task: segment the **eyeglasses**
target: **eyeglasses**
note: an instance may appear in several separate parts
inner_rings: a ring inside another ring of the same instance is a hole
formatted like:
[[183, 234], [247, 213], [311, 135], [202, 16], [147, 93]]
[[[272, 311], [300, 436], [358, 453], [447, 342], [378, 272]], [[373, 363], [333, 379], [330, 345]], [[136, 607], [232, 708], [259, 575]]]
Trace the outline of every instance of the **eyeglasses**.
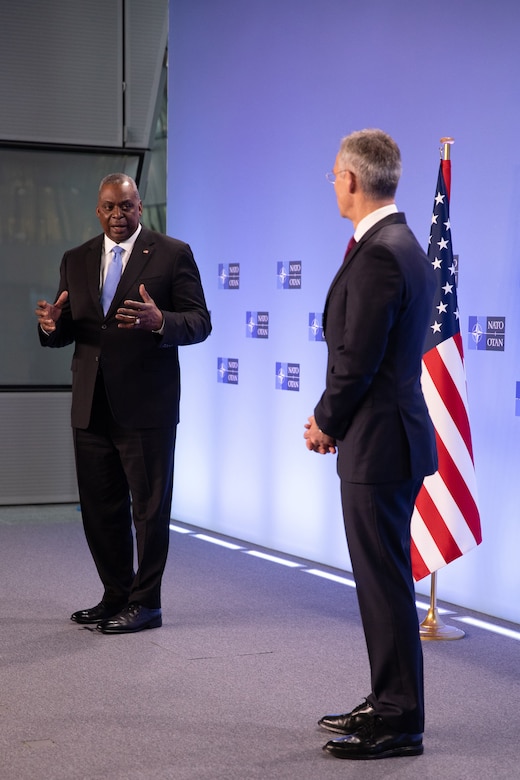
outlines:
[[340, 174], [348, 171], [348, 169], [343, 169], [343, 170], [336, 172], [332, 171], [325, 174], [327, 181], [333, 184], [336, 180], [339, 175]]

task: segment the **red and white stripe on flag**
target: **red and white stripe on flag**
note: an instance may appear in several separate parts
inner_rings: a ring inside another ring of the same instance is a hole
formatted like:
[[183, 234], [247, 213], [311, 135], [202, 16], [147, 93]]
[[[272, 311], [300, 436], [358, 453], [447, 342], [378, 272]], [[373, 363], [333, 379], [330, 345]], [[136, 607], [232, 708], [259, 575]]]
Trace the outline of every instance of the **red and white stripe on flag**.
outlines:
[[414, 580], [419, 580], [466, 553], [482, 541], [467, 400], [466, 380], [456, 292], [456, 273], [451, 243], [451, 228], [449, 218], [449, 180], [451, 172], [449, 161], [442, 161], [439, 172], [428, 254], [437, 276], [437, 292], [432, 311], [432, 319], [423, 357], [421, 382], [431, 418], [435, 429], [439, 464], [437, 473], [426, 478], [416, 501], [411, 526], [412, 541], [411, 552]]

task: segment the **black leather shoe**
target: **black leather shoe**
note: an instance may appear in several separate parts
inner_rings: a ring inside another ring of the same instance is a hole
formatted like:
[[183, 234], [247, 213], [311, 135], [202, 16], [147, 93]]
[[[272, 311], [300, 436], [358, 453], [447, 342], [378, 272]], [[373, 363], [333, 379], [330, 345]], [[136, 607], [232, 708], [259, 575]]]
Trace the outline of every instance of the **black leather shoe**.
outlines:
[[161, 609], [150, 609], [133, 601], [111, 619], [102, 621], [98, 624], [97, 629], [106, 634], [111, 634], [132, 633], [146, 629], [159, 628], [162, 624], [162, 616]]
[[110, 618], [118, 614], [121, 610], [123, 605], [119, 604], [113, 605], [102, 601], [94, 607], [87, 609], [74, 612], [70, 619], [80, 624], [93, 624]]
[[350, 734], [355, 731], [366, 722], [367, 717], [373, 717], [375, 713], [371, 704], [366, 699], [364, 702], [353, 709], [350, 713], [334, 715], [328, 715], [324, 716], [318, 721], [318, 725], [329, 731], [345, 734]]
[[328, 742], [323, 749], [337, 758], [362, 760], [404, 756], [414, 756], [423, 754], [422, 733], [414, 734], [396, 732], [388, 728], [378, 715], [369, 719], [356, 731], [346, 736]]

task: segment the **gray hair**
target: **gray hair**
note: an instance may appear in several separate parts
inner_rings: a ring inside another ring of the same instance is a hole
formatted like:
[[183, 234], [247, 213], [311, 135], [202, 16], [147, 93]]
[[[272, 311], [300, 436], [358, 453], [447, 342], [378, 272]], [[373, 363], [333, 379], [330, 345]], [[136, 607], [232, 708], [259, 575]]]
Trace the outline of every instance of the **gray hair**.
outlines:
[[136, 193], [138, 198], [140, 197], [138, 190], [137, 185], [133, 178], [126, 174], [122, 173], [111, 173], [106, 176], [102, 179], [100, 183], [98, 193], [107, 185], [118, 184], [123, 184], [127, 183], [132, 185]]
[[378, 129], [364, 129], [350, 134], [342, 139], [339, 152], [340, 167], [352, 170], [357, 176], [360, 187], [365, 194], [375, 200], [379, 200], [394, 197], [402, 170], [400, 149], [397, 144], [389, 135]]

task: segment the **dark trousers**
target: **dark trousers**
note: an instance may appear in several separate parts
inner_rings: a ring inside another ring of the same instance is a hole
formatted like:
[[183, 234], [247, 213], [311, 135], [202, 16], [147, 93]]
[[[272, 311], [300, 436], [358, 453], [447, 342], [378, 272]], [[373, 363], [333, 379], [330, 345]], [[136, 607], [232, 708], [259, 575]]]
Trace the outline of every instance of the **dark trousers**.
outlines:
[[410, 480], [396, 483], [376, 484], [341, 483], [342, 504], [347, 538], [370, 663], [372, 688], [368, 701], [391, 728], [401, 732], [422, 733], [424, 728], [423, 660], [410, 557], [410, 522], [415, 500], [423, 480]]
[[[83, 522], [86, 538], [104, 589], [103, 599], [109, 603], [124, 606], [127, 602], [135, 601], [149, 608], [159, 608], [161, 604], [161, 581], [168, 553], [176, 427], [128, 429], [117, 424], [113, 418], [100, 375], [97, 385], [89, 429], [73, 429], [78, 484]], [[134, 526], [137, 552], [135, 569], [132, 521]]]

